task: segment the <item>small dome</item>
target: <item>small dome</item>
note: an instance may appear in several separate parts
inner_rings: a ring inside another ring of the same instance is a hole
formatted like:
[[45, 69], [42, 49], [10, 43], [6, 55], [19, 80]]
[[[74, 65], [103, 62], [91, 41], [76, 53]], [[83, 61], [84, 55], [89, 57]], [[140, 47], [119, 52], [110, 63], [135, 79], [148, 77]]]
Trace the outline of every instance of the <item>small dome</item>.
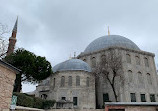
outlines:
[[139, 48], [135, 43], [128, 39], [122, 36], [116, 35], [110, 35], [106, 36], [103, 36], [99, 38], [96, 39], [88, 45], [84, 52], [84, 53], [88, 53], [98, 51], [102, 49], [113, 47], [120, 47], [130, 49], [136, 50], [140, 50]]
[[77, 70], [88, 71], [86, 72], [91, 72], [91, 69], [89, 65], [85, 62], [79, 59], [72, 59], [68, 60], [64, 62], [60, 63], [53, 67], [53, 72], [62, 71], [69, 71], [73, 70], [73, 71]]

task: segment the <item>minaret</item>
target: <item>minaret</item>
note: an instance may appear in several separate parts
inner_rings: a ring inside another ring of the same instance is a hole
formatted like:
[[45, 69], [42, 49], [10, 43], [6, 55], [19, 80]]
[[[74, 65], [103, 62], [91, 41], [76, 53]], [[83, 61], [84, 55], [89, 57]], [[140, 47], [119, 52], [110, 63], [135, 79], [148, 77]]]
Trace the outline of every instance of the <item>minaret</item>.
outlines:
[[14, 52], [15, 45], [16, 41], [17, 27], [18, 21], [18, 16], [17, 19], [15, 23], [14, 27], [12, 31], [12, 35], [9, 39], [9, 43], [7, 52], [7, 56]]

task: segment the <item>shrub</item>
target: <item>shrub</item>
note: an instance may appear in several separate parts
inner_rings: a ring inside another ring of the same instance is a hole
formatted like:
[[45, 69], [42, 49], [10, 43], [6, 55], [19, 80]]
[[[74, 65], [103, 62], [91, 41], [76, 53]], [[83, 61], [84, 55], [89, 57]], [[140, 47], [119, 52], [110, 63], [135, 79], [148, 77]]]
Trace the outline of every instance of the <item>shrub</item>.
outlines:
[[26, 95], [22, 93], [14, 93], [16, 92], [12, 93], [17, 96], [18, 96], [17, 103], [17, 105], [22, 106], [29, 107], [33, 107], [34, 101], [34, 99], [33, 98]]
[[34, 99], [34, 103], [33, 107], [36, 108], [43, 109], [43, 100], [39, 98], [35, 97], [33, 97]]
[[17, 105], [20, 106], [29, 107], [34, 108], [45, 109], [49, 109], [54, 106], [55, 100], [43, 100], [43, 99], [28, 95], [29, 94], [15, 92], [12, 94], [15, 95], [18, 97], [17, 100]]
[[54, 106], [55, 100], [46, 100], [44, 101], [43, 102], [43, 108], [45, 109], [49, 109]]

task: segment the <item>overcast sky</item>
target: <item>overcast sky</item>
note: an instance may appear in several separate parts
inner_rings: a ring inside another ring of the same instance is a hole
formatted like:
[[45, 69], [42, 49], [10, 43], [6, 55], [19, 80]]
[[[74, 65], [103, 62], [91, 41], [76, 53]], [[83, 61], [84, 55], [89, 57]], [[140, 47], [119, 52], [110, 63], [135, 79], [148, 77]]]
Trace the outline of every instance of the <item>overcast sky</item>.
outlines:
[[[95, 39], [103, 35], [107, 35], [107, 27], [110, 26], [110, 33], [116, 35], [120, 35], [126, 37], [136, 43], [140, 49], [146, 51], [151, 52], [156, 54], [155, 59], [157, 64], [158, 56], [158, 0], [0, 0], [0, 23], [8, 25], [9, 30], [12, 30], [17, 16], [19, 17], [17, 39], [16, 47], [22, 47], [36, 54], [41, 56], [45, 56], [47, 60], [51, 62], [52, 66], [56, 65], [56, 64], [69, 59], [70, 53], [72, 56], [75, 51], [77, 55], [84, 51], [87, 45]], [[23, 92], [28, 92], [34, 90], [36, 86], [24, 84], [23, 87]], [[5, 36], [8, 38], [10, 37], [11, 33], [10, 33]]]

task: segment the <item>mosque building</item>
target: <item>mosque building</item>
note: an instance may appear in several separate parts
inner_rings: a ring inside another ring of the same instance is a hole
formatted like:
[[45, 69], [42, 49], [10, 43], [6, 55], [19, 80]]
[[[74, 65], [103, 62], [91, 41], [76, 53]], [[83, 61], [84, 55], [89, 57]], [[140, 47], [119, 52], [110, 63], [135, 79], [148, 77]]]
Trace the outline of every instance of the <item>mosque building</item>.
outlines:
[[[113, 51], [118, 54], [121, 59], [120, 64], [121, 62], [121, 74], [120, 78], [115, 78], [115, 92], [117, 96], [117, 102], [158, 102], [158, 77], [154, 59], [155, 54], [141, 50], [136, 44], [127, 38], [119, 35], [110, 35], [110, 32], [108, 30], [108, 35], [100, 37], [91, 42], [84, 51], [76, 57], [70, 59], [58, 64], [52, 68], [54, 73], [51, 76], [39, 83], [35, 91], [35, 96], [43, 99], [52, 100], [56, 100], [55, 108], [73, 109], [91, 109], [102, 108], [105, 102], [115, 102], [116, 100], [114, 92], [107, 79], [107, 78], [100, 76], [96, 80], [96, 72], [95, 72], [98, 67], [102, 63], [103, 57], [106, 57], [109, 52]], [[9, 39], [8, 49], [6, 55], [13, 53], [15, 47], [17, 30], [18, 18], [17, 19], [14, 26], [12, 31], [12, 35]], [[112, 64], [116, 61], [111, 61]]]
[[120, 53], [122, 68], [121, 78], [124, 78], [123, 83], [121, 81], [118, 77], [115, 84], [117, 85], [116, 90], [117, 96], [119, 102], [158, 102], [158, 88], [157, 73], [154, 58], [155, 54], [141, 50], [136, 44], [127, 38], [119, 35], [112, 35], [108, 34], [110, 35], [100, 37], [91, 42], [84, 51], [75, 58], [72, 58], [56, 65], [53, 69], [54, 74], [53, 74], [45, 80], [44, 80], [37, 86], [35, 96], [38, 97], [49, 100], [54, 99], [57, 101], [55, 108], [70, 108], [87, 109], [91, 109], [102, 108], [105, 102], [109, 101], [113, 102], [116, 101], [114, 97], [114, 93], [111, 87], [105, 78], [99, 78], [96, 82], [94, 71], [97, 66], [101, 61], [103, 56], [106, 56], [107, 53], [112, 50]]

